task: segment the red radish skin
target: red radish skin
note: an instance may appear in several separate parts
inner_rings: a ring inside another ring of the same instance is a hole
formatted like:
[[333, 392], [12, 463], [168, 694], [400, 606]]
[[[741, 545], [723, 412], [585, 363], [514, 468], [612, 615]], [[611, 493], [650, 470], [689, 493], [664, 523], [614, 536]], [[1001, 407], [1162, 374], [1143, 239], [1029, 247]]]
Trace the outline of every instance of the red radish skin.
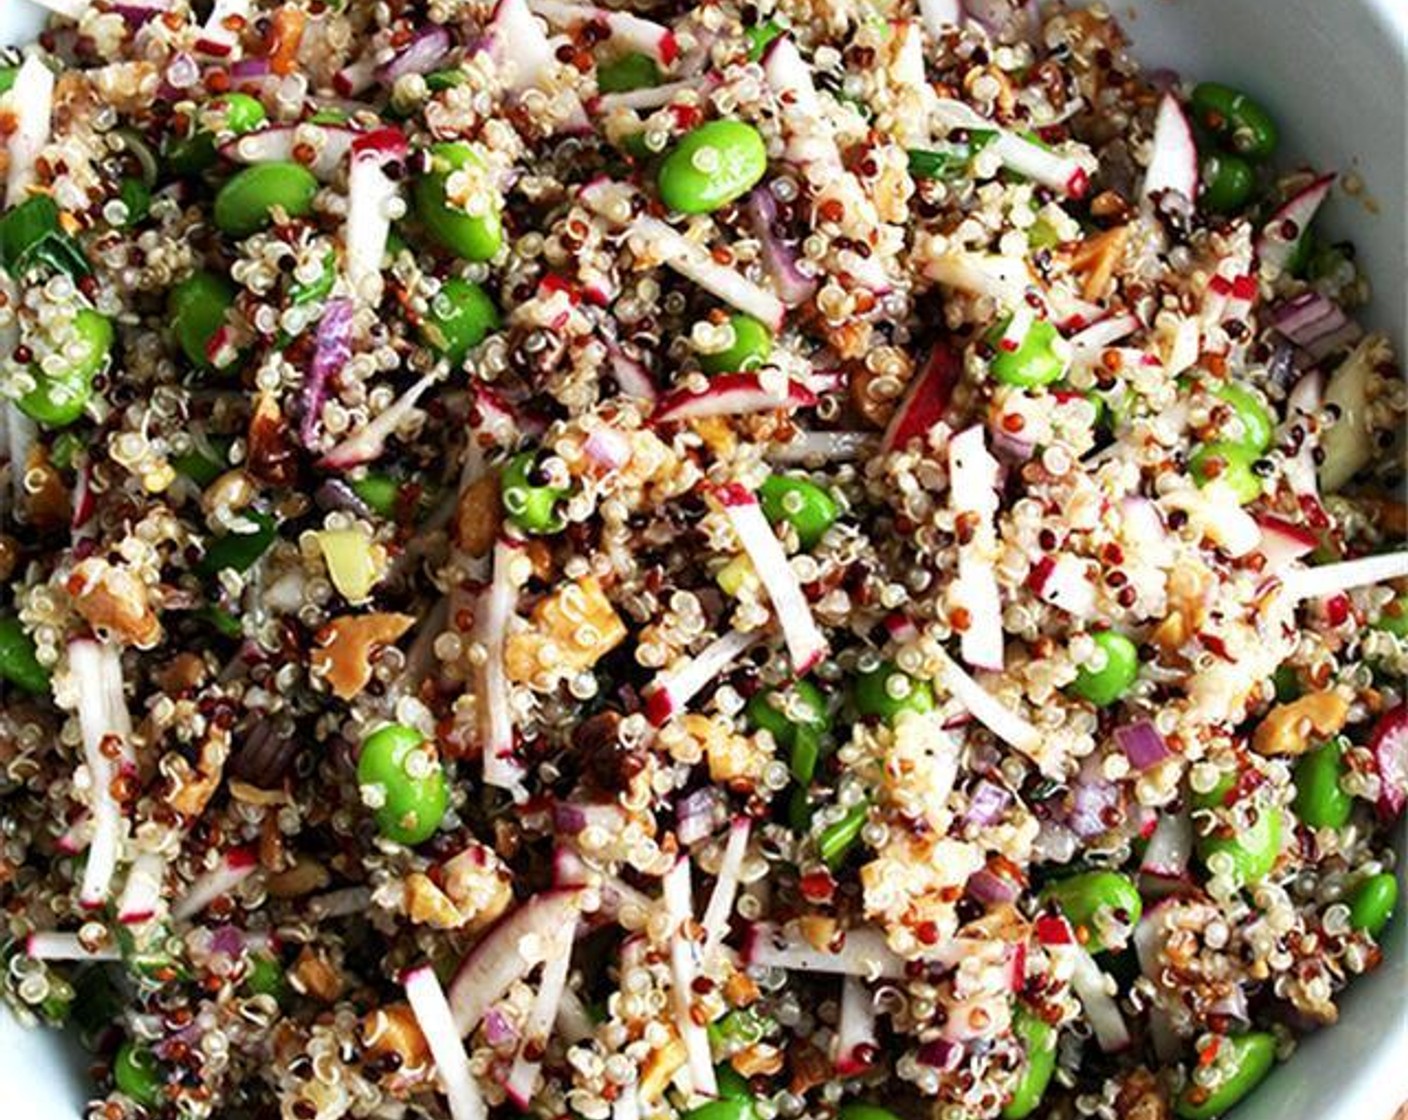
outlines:
[[1256, 253], [1262, 274], [1273, 280], [1284, 272], [1295, 252], [1296, 245], [1307, 232], [1317, 212], [1328, 196], [1335, 179], [1332, 173], [1320, 177], [1293, 196], [1273, 213], [1256, 240]]
[[713, 416], [736, 415], [778, 409], [793, 410], [815, 406], [818, 399], [816, 394], [803, 385], [789, 381], [785, 393], [780, 396], [765, 389], [760, 378], [754, 373], [715, 374], [706, 390], [699, 391], [679, 390], [668, 395], [662, 401], [651, 419], [666, 423]]
[[1400, 704], [1381, 717], [1370, 735], [1369, 745], [1374, 757], [1381, 785], [1377, 808], [1383, 819], [1391, 822], [1401, 817], [1408, 802], [1408, 704]]
[[962, 375], [962, 360], [945, 342], [934, 346], [920, 375], [914, 380], [887, 428], [882, 441], [882, 450], [887, 452], [902, 449], [913, 439], [926, 439], [929, 432], [946, 414], [952, 395]]

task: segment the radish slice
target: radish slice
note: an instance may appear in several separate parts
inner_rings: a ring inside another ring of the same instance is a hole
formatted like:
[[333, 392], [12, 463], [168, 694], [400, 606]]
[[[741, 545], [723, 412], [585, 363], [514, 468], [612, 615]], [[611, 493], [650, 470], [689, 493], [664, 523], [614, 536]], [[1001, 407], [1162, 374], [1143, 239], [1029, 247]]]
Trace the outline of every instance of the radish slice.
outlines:
[[680, 858], [663, 878], [663, 897], [665, 910], [672, 922], [671, 946], [672, 996], [676, 1029], [686, 1048], [688, 1067], [694, 1093], [716, 1098], [719, 1094], [707, 1030], [695, 1020], [693, 1012], [694, 982], [697, 972], [697, 945], [690, 939], [688, 928], [692, 921], [692, 894], [689, 858]]
[[[545, 91], [550, 89], [558, 65], [553, 48], [525, 0], [498, 0], [487, 28], [487, 42], [490, 55], [501, 69], [508, 89], [518, 93], [535, 88]], [[584, 108], [574, 92], [565, 93], [568, 109], [565, 127], [570, 131], [582, 133], [591, 131], [591, 125]]]
[[1063, 553], [1038, 566], [1033, 573], [1032, 586], [1039, 598], [1079, 619], [1088, 620], [1096, 614], [1096, 589], [1089, 577], [1086, 561], [1074, 555]]
[[449, 989], [449, 999], [458, 1036], [464, 1037], [477, 1027], [490, 1007], [502, 999], [512, 984], [527, 975], [543, 958], [543, 953], [564, 929], [576, 930], [581, 908], [581, 889], [569, 888], [549, 890], [536, 895], [495, 924], [465, 958]]
[[761, 639], [761, 633], [732, 630], [713, 641], [697, 655], [658, 675], [648, 687], [645, 703], [646, 716], [654, 726], [661, 726], [686, 706], [691, 699], [728, 668], [749, 648]]
[[788, 381], [782, 394], [777, 394], [766, 389], [760, 376], [750, 373], [716, 374], [710, 381], [709, 387], [701, 391], [679, 390], [664, 397], [653, 419], [663, 422], [674, 422], [705, 417], [742, 414], [777, 409], [791, 410], [815, 406], [818, 397], [809, 389], [794, 381]]
[[949, 690], [964, 708], [999, 739], [1032, 758], [1037, 758], [1042, 740], [1041, 733], [1023, 717], [1005, 706], [951, 660], [946, 658], [942, 678]]
[[605, 27], [614, 46], [648, 55], [662, 68], [668, 68], [678, 56], [679, 48], [673, 31], [669, 28], [626, 12], [555, 0], [529, 0], [530, 9], [553, 25], [570, 30], [582, 23], [588, 22]]
[[1176, 97], [1166, 92], [1160, 101], [1152, 143], [1152, 153], [1141, 191], [1141, 198], [1148, 199], [1157, 192], [1174, 191], [1192, 204], [1197, 200], [1199, 177], [1197, 149], [1188, 118]]
[[962, 21], [962, 12], [959, 0], [919, 0], [919, 8], [924, 26], [931, 39], [938, 40], [946, 30], [960, 25]]
[[1081, 1003], [1101, 1049], [1108, 1053], [1122, 1051], [1130, 1046], [1132, 1039], [1116, 1002], [1108, 990], [1108, 979], [1087, 951], [1076, 942], [1063, 951], [1071, 953], [1074, 964], [1071, 985]]
[[384, 128], [358, 137], [352, 144], [352, 157], [348, 183], [348, 203], [344, 234], [347, 276], [353, 294], [367, 306], [375, 307], [380, 303], [384, 288], [382, 266], [391, 227], [393, 205], [399, 194], [398, 184], [386, 172], [387, 165], [404, 162], [408, 151], [406, 139], [399, 129]]
[[1197, 529], [1211, 538], [1230, 556], [1236, 558], [1257, 550], [1261, 540], [1261, 529], [1256, 520], [1241, 507], [1238, 497], [1223, 480], [1215, 479], [1200, 489], [1190, 487], [1168, 493], [1161, 500], [1169, 509], [1180, 509], [1187, 513]]
[[1140, 326], [1139, 320], [1132, 314], [1123, 312], [1098, 321], [1068, 339], [1073, 363], [1088, 364], [1098, 361], [1103, 351], [1137, 331]]
[[600, 95], [590, 103], [590, 108], [598, 114], [605, 115], [620, 109], [635, 110], [654, 110], [669, 104], [682, 95], [692, 92], [705, 94], [717, 81], [709, 76], [684, 79], [659, 85]]
[[913, 381], [887, 427], [881, 442], [882, 453], [903, 449], [915, 438], [926, 442], [930, 431], [944, 416], [963, 370], [961, 359], [946, 343], [938, 343], [933, 347], [922, 371]]
[[1024, 302], [1027, 291], [1034, 285], [1025, 260], [993, 254], [954, 252], [938, 257], [926, 263], [924, 273], [929, 279], [946, 286], [977, 296], [990, 298], [1004, 306], [1015, 307]]
[[24, 61], [16, 75], [8, 99], [13, 117], [13, 127], [8, 140], [8, 164], [6, 182], [6, 208], [12, 208], [24, 201], [29, 188], [37, 179], [37, 157], [50, 139], [55, 78], [54, 74], [37, 56], [31, 55]]
[[129, 870], [117, 907], [117, 920], [123, 924], [140, 924], [154, 917], [161, 900], [161, 893], [166, 871], [166, 860], [161, 855], [144, 851], [135, 858]]
[[296, 148], [310, 148], [317, 153], [312, 163], [302, 164], [321, 181], [329, 181], [342, 166], [359, 133], [349, 127], [338, 125], [316, 125], [304, 122], [299, 124], [277, 124], [235, 137], [220, 146], [220, 154], [233, 162], [250, 165], [268, 162], [300, 162], [294, 154]]
[[1285, 573], [1283, 583], [1288, 593], [1297, 601], [1324, 597], [1357, 588], [1408, 577], [1408, 550], [1365, 557], [1358, 559], [1308, 568], [1297, 568]]
[[934, 109], [941, 122], [950, 129], [974, 130], [995, 133], [989, 146], [1007, 169], [1070, 198], [1081, 198], [1089, 188], [1090, 170], [1082, 160], [1057, 154], [1017, 134], [1008, 131], [979, 113], [966, 103], [948, 98], [935, 98]]
[[999, 465], [986, 448], [984, 427], [976, 425], [951, 438], [949, 446], [950, 503], [955, 513], [971, 523], [972, 532], [960, 546], [957, 579], [951, 590], [951, 598], [968, 612], [968, 623], [960, 635], [960, 654], [969, 665], [1000, 672], [1005, 662], [1000, 590], [991, 557], [996, 548], [996, 535], [992, 520], [998, 508]]
[[739, 877], [751, 834], [751, 820], [745, 816], [733, 819], [713, 891], [706, 906], [701, 924], [706, 935], [701, 958], [706, 966], [725, 939], [740, 883]]
[[35, 0], [39, 5], [59, 15], [77, 22], [89, 9], [91, 5], [91, 0]]
[[1273, 281], [1286, 270], [1302, 238], [1306, 235], [1317, 212], [1327, 197], [1335, 179], [1335, 175], [1329, 174], [1320, 177], [1294, 195], [1272, 215], [1258, 236], [1255, 247], [1262, 275]]
[[538, 1079], [542, 1060], [566, 987], [571, 959], [572, 937], [569, 929], [552, 945], [542, 971], [538, 992], [524, 1024], [523, 1037], [504, 1088], [510, 1099], [522, 1110], [528, 1110]]
[[1381, 816], [1388, 821], [1395, 820], [1408, 804], [1408, 705], [1401, 704], [1383, 715], [1376, 724], [1370, 736], [1369, 745], [1374, 757], [1381, 784], [1378, 806]]
[[409, 970], [403, 978], [407, 998], [436, 1065], [453, 1120], [487, 1120], [488, 1110], [474, 1078], [469, 1056], [465, 1049], [446, 995], [430, 965], [422, 965]]
[[791, 971], [848, 975], [874, 979], [902, 979], [906, 974], [906, 962], [890, 949], [879, 929], [864, 927], [847, 930], [839, 950], [833, 951], [817, 949], [803, 938], [791, 936], [772, 923], [758, 922], [750, 927], [742, 956], [746, 965], [779, 968]]
[[1265, 559], [1264, 572], [1273, 575], [1279, 573], [1295, 561], [1313, 552], [1319, 543], [1314, 534], [1302, 527], [1271, 515], [1263, 514], [1256, 517], [1261, 533], [1261, 540], [1256, 551]]
[[25, 942], [25, 953], [30, 959], [53, 961], [79, 961], [92, 962], [121, 960], [121, 954], [115, 945], [107, 945], [93, 952], [85, 948], [76, 933], [53, 931], [37, 931], [28, 935]]
[[857, 976], [847, 975], [843, 978], [834, 1062], [837, 1073], [844, 1077], [861, 1075], [869, 1070], [879, 1052], [874, 1001], [862, 981]]
[[478, 692], [483, 712], [484, 783], [519, 794], [525, 768], [513, 757], [514, 736], [508, 677], [505, 662], [505, 648], [509, 624], [516, 611], [518, 591], [510, 569], [522, 546], [519, 542], [501, 536], [494, 546], [492, 580], [481, 600], [476, 627], [476, 639], [486, 650], [484, 662], [476, 673]]
[[[132, 730], [131, 719], [125, 703], [119, 646], [87, 639], [76, 639], [68, 644], [69, 668], [77, 686], [78, 716], [92, 799], [93, 831], [79, 894], [80, 905], [89, 910], [101, 907], [106, 900], [119, 857], [122, 839], [123, 813], [111, 790], [118, 773], [135, 767], [130, 740]], [[116, 765], [109, 757], [110, 742], [116, 737], [120, 752]]]
[[251, 847], [240, 847], [224, 853], [216, 867], [204, 872], [195, 879], [185, 893], [171, 908], [172, 920], [183, 921], [195, 916], [217, 899], [226, 896], [258, 869], [259, 863], [255, 850]]
[[1163, 895], [1192, 886], [1188, 871], [1193, 850], [1194, 838], [1190, 817], [1187, 812], [1173, 813], [1162, 813], [1146, 848], [1140, 867], [1140, 892], [1153, 896]]
[[566, 1045], [570, 1046], [595, 1036], [595, 1025], [586, 1006], [579, 995], [569, 987], [564, 987], [555, 1020], [556, 1029]]
[[873, 433], [854, 431], [817, 431], [795, 430], [788, 442], [770, 444], [767, 453], [768, 461], [785, 464], [803, 464], [814, 461], [827, 462], [853, 461], [871, 454], [877, 447], [877, 441]]
[[394, 402], [371, 421], [339, 443], [322, 458], [319, 465], [329, 470], [344, 470], [377, 460], [383, 454], [386, 442], [413, 413], [420, 398], [438, 379], [437, 371], [432, 370], [416, 382]]
[[373, 57], [368, 56], [356, 60], [340, 69], [333, 77], [333, 88], [338, 95], [345, 98], [353, 98], [363, 93], [374, 85], [376, 80], [377, 64]]
[[231, 56], [240, 44], [239, 34], [230, 27], [246, 27], [253, 19], [251, 0], [215, 0], [210, 15], [195, 42], [195, 50], [212, 57], [223, 58]]
[[781, 544], [764, 514], [754, 494], [739, 484], [729, 484], [715, 489], [715, 493], [767, 593], [787, 644], [795, 675], [802, 676], [809, 672], [827, 653], [827, 642], [814, 620], [810, 606]]

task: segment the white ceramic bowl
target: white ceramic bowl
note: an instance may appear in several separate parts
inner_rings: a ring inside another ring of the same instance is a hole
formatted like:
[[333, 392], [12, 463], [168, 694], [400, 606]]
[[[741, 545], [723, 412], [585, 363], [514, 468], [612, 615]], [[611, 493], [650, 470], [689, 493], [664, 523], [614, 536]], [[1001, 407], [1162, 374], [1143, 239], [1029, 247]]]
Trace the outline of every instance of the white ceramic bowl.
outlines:
[[[1365, 187], [1357, 202], [1338, 196], [1323, 219], [1332, 235], [1353, 237], [1377, 293], [1368, 319], [1391, 333], [1403, 355], [1408, 317], [1408, 237], [1404, 201], [1408, 196], [1408, 154], [1404, 153], [1408, 107], [1408, 0], [1119, 0], [1111, 5], [1121, 16], [1145, 65], [1174, 67], [1187, 76], [1223, 79], [1251, 92], [1274, 109], [1292, 156], [1312, 159], [1317, 167], [1356, 172]], [[1305, 1041], [1293, 1061], [1283, 1066], [1236, 1113], [1236, 1120], [1387, 1120], [1408, 1095], [1408, 943], [1402, 911], [1387, 937], [1385, 966], [1347, 995], [1340, 1024]], [[90, 1092], [82, 1055], [53, 1032], [24, 1032], [0, 1010], [0, 1116], [7, 1120], [74, 1120]], [[0, 0], [0, 44], [30, 42], [42, 23], [43, 11], [29, 0]]]

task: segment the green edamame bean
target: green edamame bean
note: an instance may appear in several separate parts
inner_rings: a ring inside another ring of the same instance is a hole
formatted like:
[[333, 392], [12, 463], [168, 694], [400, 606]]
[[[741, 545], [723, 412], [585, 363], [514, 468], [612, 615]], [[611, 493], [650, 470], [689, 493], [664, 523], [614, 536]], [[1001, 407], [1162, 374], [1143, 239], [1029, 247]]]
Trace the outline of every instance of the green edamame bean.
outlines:
[[728, 1063], [723, 1063], [714, 1068], [719, 1098], [727, 1100], [746, 1100], [751, 1104], [753, 1097], [747, 1080]]
[[1399, 892], [1398, 880], [1393, 873], [1384, 872], [1363, 880], [1352, 889], [1347, 899], [1350, 909], [1350, 926], [1377, 938], [1386, 926], [1397, 904]]
[[207, 130], [197, 129], [187, 136], [169, 141], [166, 145], [163, 154], [163, 163], [168, 170], [179, 176], [195, 176], [207, 171], [217, 163], [218, 157], [214, 135]]
[[1019, 1005], [1013, 1014], [1012, 1027], [1015, 1036], [1023, 1043], [1026, 1056], [1026, 1063], [1011, 1096], [1000, 1113], [1002, 1120], [1024, 1120], [1039, 1107], [1053, 1075], [1056, 1063], [1056, 1029]]
[[1244, 445], [1229, 441], [1214, 441], [1198, 448], [1189, 459], [1189, 468], [1196, 483], [1201, 487], [1216, 479], [1220, 479], [1228, 485], [1239, 502], [1244, 505], [1253, 501], [1262, 494], [1262, 482], [1251, 467], [1260, 457], [1259, 453]]
[[463, 84], [466, 79], [464, 71], [459, 67], [434, 71], [425, 75], [426, 86], [432, 93], [441, 92]]
[[1200, 837], [1197, 846], [1205, 865], [1213, 856], [1224, 853], [1230, 857], [1234, 878], [1243, 887], [1255, 886], [1272, 870], [1280, 853], [1283, 828], [1283, 812], [1276, 806], [1261, 806], [1254, 822], [1250, 828], [1232, 831], [1224, 827], [1209, 836]]
[[10, 616], [0, 617], [0, 679], [6, 680], [27, 692], [38, 695], [48, 694], [50, 685], [50, 671], [37, 660], [35, 643], [17, 618]]
[[211, 543], [194, 569], [203, 576], [211, 577], [226, 569], [242, 573], [254, 565], [273, 543], [277, 535], [277, 525], [272, 517], [259, 511], [246, 510], [241, 515], [257, 527], [251, 532], [230, 532]]
[[615, 93], [656, 86], [660, 83], [661, 73], [655, 61], [649, 56], [640, 52], [631, 52], [600, 64], [597, 71], [599, 93]]
[[734, 342], [724, 350], [700, 355], [699, 363], [704, 372], [711, 374], [754, 370], [761, 366], [771, 354], [773, 341], [771, 333], [765, 325], [753, 317], [739, 313], [733, 313], [728, 318], [734, 334]]
[[1107, 630], [1093, 634], [1092, 639], [1103, 658], [1103, 666], [1094, 669], [1082, 665], [1075, 680], [1069, 687], [1074, 694], [1099, 707], [1106, 707], [1118, 701], [1128, 692], [1138, 676], [1139, 662], [1137, 647], [1128, 637], [1115, 631]]
[[539, 484], [533, 481], [537, 452], [530, 450], [519, 453], [509, 463], [502, 474], [501, 489], [504, 508], [512, 520], [526, 532], [537, 534], [555, 533], [562, 529], [564, 522], [556, 510], [557, 502], [568, 494], [567, 490]]
[[1210, 390], [1212, 395], [1226, 403], [1232, 411], [1241, 433], [1239, 437], [1228, 441], [1238, 443], [1261, 456], [1270, 446], [1274, 432], [1274, 422], [1266, 407], [1254, 392], [1241, 384], [1231, 382], [1221, 384]]
[[818, 839], [819, 854], [825, 863], [834, 870], [839, 867], [858, 841], [868, 818], [869, 803], [863, 802], [849, 809], [843, 817], [824, 828]]
[[1274, 152], [1279, 142], [1279, 129], [1266, 109], [1245, 94], [1221, 83], [1205, 82], [1195, 87], [1190, 98], [1195, 120], [1234, 152], [1255, 160], [1267, 160]]
[[[734, 1044], [752, 1045], [762, 1040], [776, 1022], [769, 1017], [761, 1014], [753, 1007], [742, 1007], [730, 1011], [707, 1026], [711, 1044], [722, 1050]], [[743, 1092], [747, 1092], [747, 1082], [729, 1066], [721, 1066], [716, 1073], [721, 1096], [736, 1096], [735, 1087], [741, 1084]], [[727, 1076], [724, 1072], [725, 1068], [730, 1072]]]
[[119, 186], [118, 199], [123, 205], [127, 213], [122, 223], [123, 228], [130, 228], [144, 220], [149, 214], [152, 196], [149, 188], [140, 178], [128, 176], [123, 178]]
[[754, 1114], [752, 1098], [722, 1096], [718, 1099], [710, 1101], [684, 1113], [686, 1120], [753, 1120]]
[[661, 199], [670, 209], [687, 214], [710, 213], [735, 201], [750, 190], [761, 180], [767, 169], [766, 146], [759, 132], [752, 126], [741, 121], [721, 120], [702, 124], [683, 137], [661, 164], [657, 181]]
[[233, 306], [236, 294], [235, 288], [225, 277], [209, 272], [198, 272], [173, 288], [168, 299], [168, 310], [177, 342], [188, 360], [199, 368], [209, 368], [211, 364], [207, 351], [210, 341], [224, 323], [227, 311]]
[[884, 662], [875, 668], [857, 676], [854, 687], [854, 704], [861, 717], [877, 717], [891, 723], [901, 712], [910, 711], [920, 713], [932, 711], [934, 707], [934, 698], [931, 685], [927, 681], [914, 679], [890, 662]]
[[1371, 624], [1372, 628], [1386, 632], [1398, 638], [1408, 637], [1408, 594], [1403, 594], [1386, 604], [1379, 617]]
[[446, 184], [452, 172], [464, 169], [484, 170], [483, 160], [474, 149], [465, 143], [449, 142], [431, 146], [431, 171], [417, 180], [412, 190], [417, 214], [434, 240], [447, 250], [464, 259], [472, 261], [490, 260], [497, 252], [503, 240], [501, 212], [503, 203], [496, 191], [486, 190], [488, 197], [480, 212], [472, 214], [449, 204], [446, 197]]
[[244, 986], [253, 994], [270, 996], [280, 1003], [287, 996], [289, 989], [283, 966], [279, 960], [271, 955], [260, 953], [251, 957], [244, 980]]
[[208, 107], [223, 120], [224, 129], [239, 136], [261, 126], [267, 119], [267, 113], [262, 103], [250, 95], [239, 92], [232, 92], [221, 96]]
[[1061, 339], [1056, 327], [1047, 320], [1035, 320], [1016, 349], [1004, 349], [1003, 336], [1011, 322], [1009, 317], [1000, 322], [988, 333], [986, 340], [995, 351], [990, 364], [992, 375], [1004, 384], [1026, 387], [1043, 386], [1059, 380], [1065, 372], [1066, 360], [1057, 352]]
[[148, 1108], [155, 1108], [161, 1104], [163, 1097], [159, 1067], [154, 1056], [149, 1049], [129, 1039], [121, 1045], [114, 1059], [113, 1076], [117, 1089], [138, 1104]]
[[358, 782], [363, 787], [378, 787], [378, 796], [373, 815], [382, 836], [408, 846], [422, 843], [437, 831], [449, 804], [448, 787], [443, 768], [432, 746], [417, 729], [398, 724], [389, 724], [374, 732], [364, 741], [358, 763]]
[[0, 66], [0, 95], [8, 92], [12, 87], [15, 81], [19, 68], [15, 66]]
[[1222, 214], [1231, 214], [1241, 211], [1251, 198], [1256, 186], [1255, 170], [1248, 161], [1237, 155], [1221, 152], [1209, 152], [1203, 156], [1200, 169], [1200, 191], [1198, 200], [1205, 209]]
[[795, 780], [805, 786], [811, 781], [822, 752], [822, 736], [830, 724], [824, 693], [808, 680], [797, 680], [785, 690], [769, 689], [756, 693], [745, 707], [745, 716], [755, 728], [768, 731], [779, 746], [790, 749], [789, 767]]
[[1303, 693], [1297, 669], [1287, 664], [1282, 664], [1273, 674], [1272, 679], [1277, 702], [1288, 702], [1297, 698]]
[[469, 351], [500, 326], [499, 313], [492, 300], [481, 286], [467, 279], [452, 277], [444, 282], [440, 290], [431, 301], [428, 315], [419, 326], [420, 334], [433, 349], [456, 365], [462, 362]]
[[64, 351], [69, 363], [57, 373], [46, 373], [37, 363], [29, 367], [37, 385], [17, 401], [19, 408], [37, 422], [55, 428], [67, 426], [79, 418], [92, 394], [92, 382], [108, 361], [114, 338], [114, 331], [110, 320], [87, 308], [79, 310], [72, 321], [72, 339], [65, 344]]
[[369, 474], [363, 478], [351, 481], [349, 484], [354, 493], [369, 507], [381, 516], [390, 517], [396, 515], [401, 489], [400, 481], [389, 476], [377, 474]]
[[1276, 1040], [1272, 1034], [1264, 1032], [1249, 1032], [1222, 1037], [1214, 1062], [1220, 1076], [1214, 1085], [1208, 1089], [1191, 1081], [1175, 1101], [1175, 1113], [1184, 1120], [1214, 1120], [1242, 1100], [1267, 1076], [1275, 1062]]
[[853, 1101], [844, 1105], [839, 1111], [839, 1120], [899, 1120], [896, 1114], [884, 1108], [869, 1102], [859, 1101]]
[[1339, 828], [1348, 823], [1353, 809], [1353, 798], [1342, 790], [1340, 783], [1345, 771], [1343, 753], [1345, 744], [1341, 738], [1326, 742], [1301, 756], [1294, 769], [1294, 779], [1297, 791], [1293, 806], [1296, 814], [1303, 823], [1314, 828]]
[[318, 181], [305, 166], [291, 161], [272, 161], [251, 166], [234, 175], [219, 191], [214, 202], [213, 217], [216, 228], [233, 237], [246, 237], [262, 229], [273, 221], [275, 210], [280, 210], [291, 220], [311, 214], [314, 199], [319, 189]]
[[1091, 871], [1077, 874], [1052, 883], [1042, 892], [1043, 898], [1054, 901], [1062, 913], [1075, 928], [1086, 930], [1085, 947], [1092, 953], [1103, 952], [1107, 947], [1099, 933], [1098, 923], [1100, 914], [1114, 915], [1123, 924], [1136, 925], [1142, 914], [1142, 901], [1136, 886], [1127, 876], [1113, 871]]
[[827, 490], [805, 479], [779, 475], [770, 475], [759, 488], [759, 500], [765, 515], [770, 522], [784, 521], [793, 526], [803, 548], [810, 549], [817, 544], [839, 516], [839, 508], [835, 500]]
[[769, 44], [784, 33], [784, 29], [774, 21], [770, 20], [762, 24], [746, 29], [744, 34], [748, 44], [747, 58], [751, 63], [760, 61]]

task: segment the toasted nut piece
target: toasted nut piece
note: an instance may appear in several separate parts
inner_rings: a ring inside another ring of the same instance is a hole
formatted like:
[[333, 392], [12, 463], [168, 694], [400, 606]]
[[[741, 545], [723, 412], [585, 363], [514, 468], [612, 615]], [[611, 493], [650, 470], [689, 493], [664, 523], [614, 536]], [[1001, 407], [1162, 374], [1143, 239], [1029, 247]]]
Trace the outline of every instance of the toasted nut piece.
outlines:
[[836, 939], [838, 925], [836, 919], [811, 913], [799, 919], [799, 931], [807, 942], [814, 948], [820, 951], [830, 951]]
[[230, 747], [230, 734], [228, 730], [212, 723], [201, 743], [196, 766], [192, 767], [183, 756], [174, 753], [165, 756], [162, 765], [171, 787], [166, 801], [172, 808], [187, 817], [194, 818], [201, 814], [220, 784]]
[[657, 1101], [674, 1075], [685, 1063], [687, 1056], [685, 1046], [679, 1038], [672, 1036], [666, 1044], [649, 1055], [643, 1064], [639, 1082], [639, 1092], [642, 1103], [651, 1104]]
[[574, 672], [589, 668], [626, 638], [626, 628], [595, 577], [587, 576], [561, 588], [538, 603], [532, 611], [532, 630], [509, 635], [505, 651], [506, 666], [511, 680], [522, 682], [532, 681], [544, 673]]
[[722, 416], [706, 417], [693, 418], [688, 422], [689, 426], [704, 442], [705, 446], [717, 456], [726, 456], [732, 454], [737, 444], [737, 437], [727, 418]]
[[849, 389], [852, 405], [868, 423], [878, 429], [884, 429], [888, 424], [898, 404], [898, 397], [885, 397], [874, 391], [873, 386], [883, 375], [870, 369], [862, 363], [852, 365], [849, 380]]
[[724, 985], [724, 995], [729, 1005], [736, 1008], [749, 1006], [757, 1000], [761, 994], [757, 983], [743, 972], [735, 971], [730, 974]]
[[499, 478], [494, 474], [485, 474], [461, 491], [454, 516], [453, 535], [457, 547], [470, 556], [478, 558], [487, 555], [492, 547], [501, 526], [503, 515]]
[[315, 674], [325, 679], [334, 694], [345, 701], [358, 695], [371, 679], [372, 673], [371, 659], [381, 646], [394, 642], [407, 632], [415, 621], [411, 616], [396, 613], [378, 612], [359, 616], [344, 616], [333, 620], [318, 634], [319, 645], [310, 652], [310, 661]]
[[433, 1067], [428, 1045], [408, 1004], [397, 1003], [369, 1012], [362, 1025], [362, 1044], [369, 1055], [376, 1058], [384, 1058], [394, 1054], [400, 1060], [394, 1072], [385, 1079], [386, 1086], [393, 1094], [400, 1095], [421, 1083], [429, 1084], [429, 1075]]
[[290, 973], [290, 981], [296, 990], [327, 1003], [335, 1002], [345, 989], [345, 979], [340, 970], [324, 956], [310, 946], [304, 946]]
[[268, 893], [275, 898], [289, 898], [300, 897], [326, 888], [331, 881], [331, 874], [319, 861], [306, 857], [299, 857], [290, 869], [268, 876], [267, 882]]
[[1130, 227], [1126, 225], [1113, 228], [1083, 241], [1071, 255], [1070, 264], [1072, 271], [1085, 274], [1081, 292], [1084, 299], [1093, 301], [1102, 297], [1127, 246], [1130, 235]]
[[406, 880], [407, 913], [413, 922], [427, 925], [440, 930], [456, 929], [464, 920], [452, 901], [423, 873], [413, 871]]
[[114, 565], [93, 556], [76, 565], [65, 585], [77, 611], [92, 627], [106, 630], [124, 642], [145, 649], [153, 648], [162, 638], [162, 627], [148, 600], [148, 587], [124, 567]]
[[757, 1043], [733, 1055], [730, 1060], [733, 1067], [739, 1074], [747, 1078], [774, 1074], [782, 1068], [784, 1059], [782, 1051], [778, 1047], [765, 1043]]
[[1257, 752], [1266, 755], [1300, 755], [1311, 746], [1313, 740], [1321, 741], [1339, 732], [1348, 720], [1349, 704], [1337, 691], [1325, 690], [1304, 695], [1293, 701], [1275, 706], [1263, 719], [1253, 734], [1252, 745]]

